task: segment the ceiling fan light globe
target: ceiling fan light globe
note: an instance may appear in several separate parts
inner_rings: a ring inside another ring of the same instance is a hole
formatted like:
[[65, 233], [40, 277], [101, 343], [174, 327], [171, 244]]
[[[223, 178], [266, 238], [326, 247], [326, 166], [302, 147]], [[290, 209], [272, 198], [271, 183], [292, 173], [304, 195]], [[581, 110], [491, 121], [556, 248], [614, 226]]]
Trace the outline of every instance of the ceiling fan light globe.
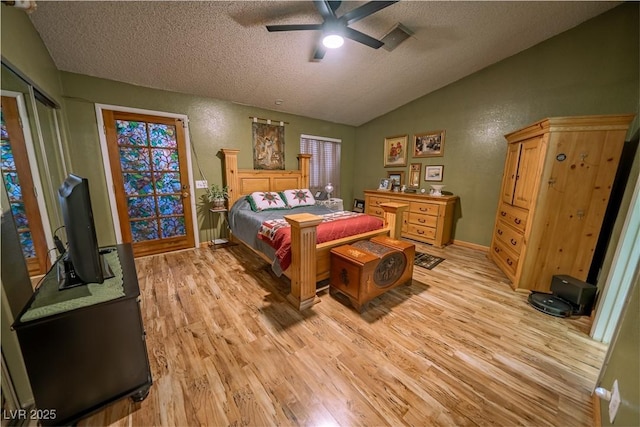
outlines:
[[323, 38], [323, 45], [328, 48], [333, 49], [335, 49], [341, 47], [344, 43], [344, 39], [340, 36], [335, 34], [331, 34], [326, 36]]

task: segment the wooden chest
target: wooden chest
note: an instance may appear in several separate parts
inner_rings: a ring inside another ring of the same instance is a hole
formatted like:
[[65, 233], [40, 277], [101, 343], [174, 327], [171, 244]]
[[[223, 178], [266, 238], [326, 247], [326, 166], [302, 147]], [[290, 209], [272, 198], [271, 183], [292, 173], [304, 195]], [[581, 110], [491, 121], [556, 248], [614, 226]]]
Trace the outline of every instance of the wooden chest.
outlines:
[[415, 245], [410, 243], [380, 236], [331, 249], [330, 287], [332, 292], [339, 292], [345, 295], [359, 312], [367, 302], [393, 288], [411, 281], [415, 254]]

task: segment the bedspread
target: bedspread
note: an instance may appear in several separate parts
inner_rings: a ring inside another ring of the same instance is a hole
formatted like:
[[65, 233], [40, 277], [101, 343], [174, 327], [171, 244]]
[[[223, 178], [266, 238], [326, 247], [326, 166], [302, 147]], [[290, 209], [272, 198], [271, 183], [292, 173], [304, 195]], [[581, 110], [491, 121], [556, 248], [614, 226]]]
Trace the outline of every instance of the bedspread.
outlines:
[[[384, 225], [383, 221], [379, 218], [360, 213], [343, 211], [322, 215], [323, 221], [317, 226], [316, 242], [317, 244], [375, 230], [381, 229]], [[264, 241], [276, 250], [275, 254], [283, 271], [291, 265], [291, 233], [290, 224], [284, 219], [265, 220], [261, 226], [258, 234], [258, 238]]]

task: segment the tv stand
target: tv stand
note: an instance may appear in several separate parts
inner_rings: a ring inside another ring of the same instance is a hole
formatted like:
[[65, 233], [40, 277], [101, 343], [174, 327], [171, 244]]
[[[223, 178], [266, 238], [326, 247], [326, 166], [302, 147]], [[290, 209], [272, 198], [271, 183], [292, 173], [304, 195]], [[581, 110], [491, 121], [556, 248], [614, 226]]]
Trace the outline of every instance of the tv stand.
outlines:
[[43, 308], [42, 300], [37, 300], [35, 295], [45, 291], [53, 295], [56, 303], [71, 303], [74, 298], [83, 298], [89, 291], [79, 287], [74, 290], [58, 291], [57, 268], [52, 268], [20, 314], [14, 326], [17, 334], [37, 408], [55, 414], [55, 418], [38, 420], [41, 425], [71, 425], [121, 398], [130, 398], [136, 402], [144, 400], [148, 395], [152, 381], [139, 302], [140, 293], [131, 244], [116, 246], [122, 272], [124, 296], [24, 321], [23, 316], [31, 310]]

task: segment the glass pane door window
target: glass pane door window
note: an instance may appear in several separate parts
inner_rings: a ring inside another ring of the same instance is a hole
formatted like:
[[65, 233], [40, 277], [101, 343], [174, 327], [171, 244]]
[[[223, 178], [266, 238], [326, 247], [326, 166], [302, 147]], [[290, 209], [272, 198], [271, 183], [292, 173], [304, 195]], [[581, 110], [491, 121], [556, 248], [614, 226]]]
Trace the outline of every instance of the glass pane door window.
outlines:
[[35, 191], [16, 99], [3, 96], [0, 111], [0, 167], [4, 186], [8, 196], [10, 207], [17, 229], [20, 243], [30, 275], [36, 275], [45, 273], [49, 264], [47, 256], [47, 246]]
[[182, 137], [182, 130], [172, 118], [173, 123], [162, 120], [143, 120], [147, 117], [120, 117], [123, 113], [113, 112], [113, 136], [116, 141], [107, 141], [117, 146], [117, 169], [111, 158], [112, 172], [118, 172], [119, 177], [113, 181], [122, 183], [120, 191], [116, 191], [116, 199], [123, 208], [119, 207], [123, 240], [132, 242], [137, 255], [155, 253], [192, 246], [194, 239], [190, 213], [189, 194], [189, 181], [186, 175], [186, 151]]

